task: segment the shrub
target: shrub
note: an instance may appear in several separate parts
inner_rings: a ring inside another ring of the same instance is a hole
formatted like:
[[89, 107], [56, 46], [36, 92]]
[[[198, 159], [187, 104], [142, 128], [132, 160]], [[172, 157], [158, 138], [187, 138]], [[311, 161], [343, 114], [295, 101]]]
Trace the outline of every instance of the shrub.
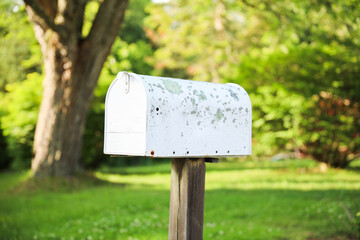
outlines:
[[328, 92], [320, 92], [320, 94], [314, 95], [312, 104], [309, 108], [304, 110], [301, 127], [301, 137], [303, 141], [303, 145], [302, 150], [313, 157], [318, 161], [326, 163], [329, 167], [334, 167], [345, 168], [353, 160], [358, 156], [360, 148], [360, 118], [359, 103], [335, 95]]

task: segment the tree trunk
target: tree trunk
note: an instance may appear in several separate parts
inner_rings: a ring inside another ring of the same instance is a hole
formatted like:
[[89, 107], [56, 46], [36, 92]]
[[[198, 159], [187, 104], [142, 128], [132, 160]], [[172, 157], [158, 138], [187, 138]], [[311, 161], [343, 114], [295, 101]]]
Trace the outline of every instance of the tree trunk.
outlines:
[[57, 0], [53, 1], [40, 0], [36, 1], [26, 0], [27, 10], [30, 20], [33, 24], [36, 37], [41, 47], [44, 60], [45, 73], [43, 97], [35, 133], [34, 146], [34, 157], [32, 161], [32, 168], [35, 177], [54, 176], [72, 176], [81, 169], [80, 158], [82, 143], [82, 134], [85, 126], [87, 113], [102, 67], [109, 53], [123, 18], [128, 1], [104, 0], [101, 4], [88, 36], [84, 39], [81, 34], [86, 0], [72, 1]]
[[66, 49], [59, 41], [59, 37], [53, 32], [52, 39], [48, 39], [43, 51], [45, 69], [45, 73], [43, 97], [35, 133], [34, 146], [34, 158], [32, 162], [32, 169], [36, 176], [65, 176], [72, 175], [80, 169], [80, 155], [82, 144], [82, 134], [86, 120], [86, 116], [94, 86], [86, 86], [87, 80], [90, 84], [96, 81], [100, 71], [98, 71], [92, 76], [88, 73], [84, 72], [84, 63], [80, 61], [82, 57], [76, 44], [67, 44]]

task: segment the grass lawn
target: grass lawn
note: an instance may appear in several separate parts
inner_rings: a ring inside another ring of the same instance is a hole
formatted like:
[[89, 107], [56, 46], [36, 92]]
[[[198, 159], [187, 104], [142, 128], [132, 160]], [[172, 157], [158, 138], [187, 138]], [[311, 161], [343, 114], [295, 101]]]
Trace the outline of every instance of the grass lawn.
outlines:
[[[360, 231], [360, 207], [360, 174], [359, 167], [355, 166], [347, 170], [329, 170], [325, 173], [319, 172], [319, 167], [315, 162], [307, 160], [289, 160], [274, 162], [233, 161], [207, 164], [205, 201], [204, 239], [275, 239], [279, 240], [292, 239], [332, 240], [358, 239]], [[0, 239], [163, 239], [167, 239], [170, 191], [170, 162], [153, 166], [110, 169], [103, 169], [93, 173], [93, 177], [82, 177], [67, 180], [51, 179], [38, 181], [30, 180], [31, 174], [27, 172], [0, 172]]]

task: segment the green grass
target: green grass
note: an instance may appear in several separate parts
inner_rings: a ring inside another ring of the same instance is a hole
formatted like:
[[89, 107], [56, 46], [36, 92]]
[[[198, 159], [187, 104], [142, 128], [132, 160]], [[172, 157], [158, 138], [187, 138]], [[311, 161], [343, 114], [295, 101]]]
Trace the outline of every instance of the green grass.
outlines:
[[[320, 172], [317, 164], [308, 160], [293, 160], [273, 162], [254, 162], [249, 160], [241, 162], [233, 161], [207, 165], [205, 202], [204, 239], [316, 239], [320, 240], [331, 239], [337, 240], [348, 239], [357, 239], [360, 230], [359, 219], [356, 215], [360, 210], [360, 173], [357, 165], [347, 170], [329, 170], [324, 173]], [[153, 166], [132, 167], [113, 169], [103, 169], [93, 174], [96, 178], [87, 176], [67, 180], [51, 179], [38, 181], [26, 180], [32, 175], [28, 172], [16, 173], [0, 173], [0, 239], [167, 239], [169, 207], [170, 173], [170, 162]]]

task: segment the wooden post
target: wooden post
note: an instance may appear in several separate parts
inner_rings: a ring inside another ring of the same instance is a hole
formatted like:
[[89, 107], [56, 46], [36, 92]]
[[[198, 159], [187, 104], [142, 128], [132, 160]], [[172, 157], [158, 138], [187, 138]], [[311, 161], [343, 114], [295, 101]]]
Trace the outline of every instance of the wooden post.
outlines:
[[206, 167], [204, 158], [194, 159], [176, 158], [178, 159], [172, 159], [171, 176], [170, 210], [169, 227], [169, 240], [203, 240], [204, 199], [205, 187], [205, 173]]

